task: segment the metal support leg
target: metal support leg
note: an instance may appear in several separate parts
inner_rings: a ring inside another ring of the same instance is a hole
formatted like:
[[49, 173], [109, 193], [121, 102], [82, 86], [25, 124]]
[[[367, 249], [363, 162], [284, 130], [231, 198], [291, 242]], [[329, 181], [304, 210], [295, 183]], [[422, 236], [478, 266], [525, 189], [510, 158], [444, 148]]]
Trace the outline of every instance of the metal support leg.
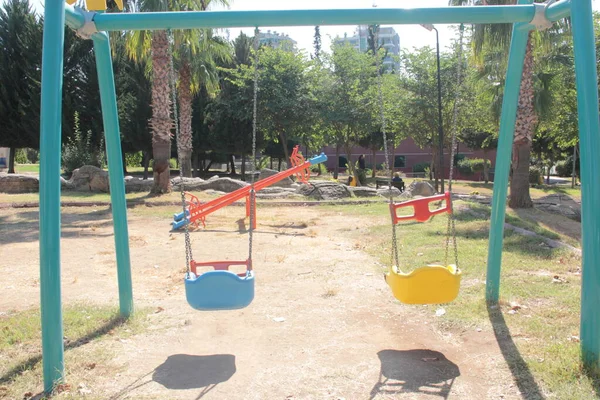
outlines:
[[61, 269], [60, 258], [61, 216], [60, 199], [61, 139], [63, 64], [65, 5], [64, 0], [47, 0], [44, 15], [42, 69], [40, 160], [40, 191], [39, 195], [40, 209], [40, 275], [42, 348], [44, 392], [51, 392], [55, 385], [64, 379], [64, 363], [63, 324], [61, 304]]
[[600, 373], [600, 315], [597, 308], [600, 303], [600, 214], [597, 209], [600, 202], [600, 161], [597, 156], [600, 152], [600, 130], [598, 116], [598, 86], [594, 30], [591, 0], [571, 0], [571, 15], [574, 44], [575, 70], [577, 89], [578, 115], [580, 142], [581, 188], [582, 196], [582, 283], [580, 329], [582, 360], [585, 368]]
[[120, 310], [121, 316], [128, 317], [133, 311], [133, 302], [129, 244], [126, 201], [118, 115], [110, 44], [108, 34], [104, 32], [100, 32], [93, 35], [97, 69], [100, 91], [108, 165], [116, 254], [117, 262]]
[[[488, 303], [498, 303], [500, 281], [506, 202], [514, 133], [523, 67], [526, 52], [529, 30], [521, 28], [523, 24], [513, 24], [512, 35], [502, 108], [495, 172], [488, 254], [486, 286], [486, 299]], [[521, 0], [518, 4], [524, 4]]]

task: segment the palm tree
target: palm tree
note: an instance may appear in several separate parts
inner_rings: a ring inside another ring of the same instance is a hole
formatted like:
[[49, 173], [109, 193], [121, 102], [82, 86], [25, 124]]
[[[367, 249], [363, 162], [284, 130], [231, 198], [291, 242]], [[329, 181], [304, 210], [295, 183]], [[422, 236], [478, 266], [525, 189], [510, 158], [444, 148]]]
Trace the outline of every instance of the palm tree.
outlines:
[[[169, 39], [166, 31], [158, 30], [156, 31], [134, 31], [129, 34], [128, 47], [128, 55], [138, 62], [147, 62], [150, 58], [152, 67], [152, 117], [150, 121], [150, 126], [152, 130], [153, 164], [154, 183], [152, 193], [165, 193], [171, 190], [170, 174], [171, 134], [173, 123], [171, 118], [170, 81], [170, 64]], [[136, 11], [147, 12], [153, 12], [183, 10], [205, 10], [211, 2], [210, 0], [139, 0], [129, 6]], [[217, 0], [220, 4], [228, 5], [226, 0]]]
[[[529, 167], [532, 139], [538, 123], [538, 115], [535, 104], [534, 67], [532, 33], [530, 31], [527, 44], [521, 83], [513, 144], [512, 178], [510, 182], [510, 193], [509, 206], [513, 208], [528, 208], [533, 206], [529, 190]], [[500, 54], [506, 58], [511, 37], [511, 24], [482, 24], [474, 26], [473, 37], [473, 45], [474, 55], [481, 67], [487, 54]], [[515, 0], [450, 0], [450, 5], [509, 5], [514, 4]]]
[[229, 61], [231, 57], [230, 47], [227, 43], [214, 35], [211, 29], [180, 31], [174, 36], [175, 48], [175, 54], [179, 79], [178, 90], [180, 137], [178, 141], [178, 153], [183, 177], [192, 177], [191, 159], [192, 155], [192, 107], [193, 95], [197, 94], [202, 87], [209, 96], [214, 94], [218, 88], [217, 61]]

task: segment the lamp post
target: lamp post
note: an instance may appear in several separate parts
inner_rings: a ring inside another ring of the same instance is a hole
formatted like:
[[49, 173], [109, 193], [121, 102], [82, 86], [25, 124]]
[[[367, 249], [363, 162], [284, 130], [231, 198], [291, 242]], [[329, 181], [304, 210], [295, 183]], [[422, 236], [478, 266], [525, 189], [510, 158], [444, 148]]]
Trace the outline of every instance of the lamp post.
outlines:
[[442, 120], [442, 104], [441, 87], [440, 64], [439, 36], [439, 32], [433, 25], [429, 24], [421, 24], [421, 26], [430, 31], [434, 30], [436, 34], [436, 42], [437, 74], [438, 100], [438, 125], [439, 147], [439, 168], [441, 183], [441, 192], [444, 192], [444, 158], [443, 154], [444, 148], [443, 144], [444, 142], [444, 138]]

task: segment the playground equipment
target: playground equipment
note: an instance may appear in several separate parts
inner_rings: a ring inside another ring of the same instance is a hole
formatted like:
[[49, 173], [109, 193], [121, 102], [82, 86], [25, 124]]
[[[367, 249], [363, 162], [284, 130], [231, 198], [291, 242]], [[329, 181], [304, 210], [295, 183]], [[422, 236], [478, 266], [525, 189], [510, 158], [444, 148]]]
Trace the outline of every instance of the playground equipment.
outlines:
[[[392, 266], [384, 276], [395, 298], [405, 304], [436, 304], [452, 302], [457, 296], [460, 288], [461, 273], [458, 267], [458, 254], [455, 230], [455, 221], [453, 212], [451, 191], [452, 187], [454, 153], [456, 148], [456, 125], [459, 107], [455, 106], [453, 115], [450, 169], [447, 193], [402, 202], [394, 204], [392, 187], [393, 177], [393, 168], [391, 168], [388, 183], [390, 190], [389, 210], [391, 215], [392, 233]], [[402, 272], [399, 267], [398, 248], [396, 226], [399, 222], [413, 220], [420, 222], [429, 221], [432, 216], [447, 213], [448, 217], [446, 240], [446, 248], [444, 265], [429, 265], [417, 268], [409, 273]], [[378, 68], [378, 83], [380, 106], [380, 117], [383, 135], [386, 164], [390, 166], [389, 159], [382, 88], [382, 72]], [[460, 87], [461, 79], [462, 47], [464, 28], [462, 23], [460, 29], [457, 75], [457, 80]], [[449, 244], [451, 240], [453, 247], [455, 264], [448, 265]], [[413, 213], [409, 215], [398, 215], [398, 209], [413, 208]], [[432, 203], [440, 201], [444, 204], [433, 210], [429, 207]], [[460, 91], [456, 90], [456, 104], [458, 104]]]
[[[174, 220], [172, 223], [173, 230], [179, 229], [185, 225], [190, 224], [197, 227], [201, 223], [205, 226], [206, 217], [210, 214], [241, 199], [246, 199], [246, 217], [250, 217], [251, 206], [255, 211], [256, 204], [250, 201], [250, 193], [253, 187], [249, 185], [222, 196], [209, 202], [203, 203], [195, 196], [189, 193], [185, 193], [185, 198], [186, 206], [185, 211], [174, 214]], [[303, 157], [299, 152], [299, 146], [295, 146], [290, 158], [293, 167], [261, 180], [254, 184], [254, 190], [258, 191], [276, 183], [289, 176], [296, 175], [299, 181], [307, 183], [310, 175], [310, 166], [318, 164], [327, 161], [327, 156], [322, 154], [305, 161]], [[256, 228], [256, 219], [253, 220], [253, 228]]]
[[40, 167], [40, 278], [44, 390], [49, 391], [64, 378], [64, 356], [61, 302], [60, 259], [60, 180], [64, 23], [93, 41], [96, 56], [109, 172], [121, 316], [128, 317], [133, 310], [133, 304], [124, 181], [117, 108], [109, 38], [106, 31], [284, 26], [404, 24], [512, 23], [513, 27], [500, 125], [493, 195], [487, 269], [486, 301], [498, 303], [507, 189], [516, 114], [523, 65], [530, 29], [547, 29], [554, 21], [570, 16], [573, 36], [579, 123], [582, 194], [582, 244], [581, 349], [584, 368], [600, 370], [600, 317], [596, 311], [600, 300], [600, 218], [597, 207], [600, 202], [600, 184], [597, 172], [600, 168], [600, 122], [598, 118], [598, 101], [595, 39], [591, 0], [560, 0], [543, 4], [531, 4], [524, 0], [515, 5], [414, 8], [384, 8], [315, 10], [118, 13], [91, 12], [65, 4], [64, 0], [45, 0], [42, 75]]

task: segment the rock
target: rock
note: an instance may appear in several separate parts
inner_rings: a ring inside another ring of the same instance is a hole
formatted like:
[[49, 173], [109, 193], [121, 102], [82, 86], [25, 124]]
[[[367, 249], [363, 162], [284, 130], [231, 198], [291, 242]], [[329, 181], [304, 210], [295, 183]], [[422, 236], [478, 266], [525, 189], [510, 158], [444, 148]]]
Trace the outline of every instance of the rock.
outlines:
[[357, 197], [375, 197], [379, 194], [378, 193], [377, 189], [366, 187], [348, 187], [349, 190]]
[[297, 191], [296, 190], [292, 188], [274, 187], [269, 186], [260, 190], [257, 194], [279, 194], [290, 193], [294, 193]]
[[15, 174], [0, 173], [0, 192], [9, 193], [20, 193], [39, 192], [39, 179], [35, 176]]
[[109, 183], [108, 172], [94, 166], [86, 165], [73, 171], [69, 184], [75, 189], [73, 190], [97, 192], [102, 192], [109, 193]]
[[436, 193], [434, 188], [429, 182], [423, 181], [414, 181], [407, 187], [406, 191], [411, 193], [412, 196], [421, 196], [425, 197], [434, 195]]
[[153, 179], [149, 179], [145, 180], [137, 178], [130, 177], [126, 177], [125, 182], [125, 189], [126, 193], [139, 192], [146, 192], [150, 191], [153, 185]]
[[[211, 190], [228, 193], [249, 185], [248, 183], [241, 181], [225, 177], [226, 178], [220, 178], [217, 176], [205, 181], [199, 178], [184, 178], [184, 190], [194, 190], [198, 191]], [[179, 178], [172, 179], [173, 190], [179, 191], [181, 182]]]
[[[276, 187], [291, 187], [294, 183], [294, 181], [289, 177], [287, 177], [269, 186]], [[262, 169], [257, 179], [260, 180], [264, 179], [277, 174], [279, 173], [278, 171], [270, 169]]]
[[354, 196], [346, 185], [336, 182], [315, 182], [312, 184], [302, 185], [297, 189], [297, 193], [318, 200], [335, 200], [343, 198], [348, 198]]
[[401, 193], [399, 189], [392, 187], [391, 190], [388, 188], [384, 188], [378, 189], [376, 190], [377, 194], [378, 195], [385, 198], [390, 198], [390, 194], [394, 199], [400, 200], [401, 199], [406, 199], [411, 197], [410, 193], [405, 192]]

